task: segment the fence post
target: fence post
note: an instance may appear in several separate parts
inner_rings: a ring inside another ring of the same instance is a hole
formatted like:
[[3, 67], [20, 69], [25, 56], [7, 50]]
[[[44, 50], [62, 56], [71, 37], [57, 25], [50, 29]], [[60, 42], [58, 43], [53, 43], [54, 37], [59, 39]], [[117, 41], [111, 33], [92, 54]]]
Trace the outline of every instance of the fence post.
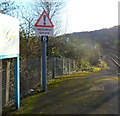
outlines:
[[52, 79], [54, 79], [56, 75], [56, 58], [53, 58], [53, 68], [52, 75]]
[[76, 73], [76, 68], [75, 59], [73, 62], [73, 69]]
[[6, 91], [5, 104], [7, 105], [9, 101], [9, 86], [10, 82], [9, 84], [10, 80], [10, 63], [12, 62], [8, 61], [5, 63], [7, 63], [6, 70]]
[[62, 68], [63, 72], [63, 76], [64, 74], [64, 68], [65, 70], [64, 63], [65, 62], [63, 57], [63, 65], [62, 63], [63, 69]]
[[71, 70], [70, 72], [70, 70], [71, 66], [70, 68], [70, 58], [69, 61], [68, 67], [69, 71], [68, 71], [70, 75]]
[[2, 113], [2, 60], [0, 58], [0, 116]]
[[56, 78], [55, 77], [54, 66], [54, 57], [53, 59], [53, 63], [52, 74], [52, 79]]

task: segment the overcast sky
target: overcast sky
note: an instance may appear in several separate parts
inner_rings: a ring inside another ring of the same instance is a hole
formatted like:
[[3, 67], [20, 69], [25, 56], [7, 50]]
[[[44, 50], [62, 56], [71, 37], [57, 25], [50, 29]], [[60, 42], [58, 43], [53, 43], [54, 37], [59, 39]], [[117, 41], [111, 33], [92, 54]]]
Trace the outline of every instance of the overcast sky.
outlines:
[[67, 32], [75, 32], [86, 31], [90, 31], [99, 29], [104, 28], [108, 28], [112, 27], [116, 25], [118, 25], [118, 4], [119, 0], [69, 0], [68, 4], [67, 5], [66, 11], [67, 11], [66, 19], [67, 25]]
[[[107, 28], [114, 27], [112, 26], [118, 25], [118, 3], [120, 0], [66, 0], [66, 6], [63, 13], [61, 14], [62, 18], [66, 32], [67, 33], [75, 32], [88, 31], [99, 30], [97, 29]], [[33, 0], [18, 0], [24, 2], [29, 1], [29, 2]]]

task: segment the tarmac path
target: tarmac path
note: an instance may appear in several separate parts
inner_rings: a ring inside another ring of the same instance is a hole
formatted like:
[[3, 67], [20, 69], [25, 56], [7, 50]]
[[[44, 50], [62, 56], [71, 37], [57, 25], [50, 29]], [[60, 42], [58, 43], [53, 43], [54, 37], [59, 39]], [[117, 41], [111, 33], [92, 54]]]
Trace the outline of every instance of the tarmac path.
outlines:
[[83, 74], [79, 73], [59, 78], [54, 80], [55, 83], [49, 83], [48, 86], [48, 91], [44, 93], [40, 93], [36, 95], [30, 96], [22, 100], [21, 103], [22, 108], [19, 110], [12, 112], [8, 112], [14, 114], [118, 114], [118, 81], [117, 77], [116, 72], [109, 68], [94, 72], [92, 72], [87, 74]]

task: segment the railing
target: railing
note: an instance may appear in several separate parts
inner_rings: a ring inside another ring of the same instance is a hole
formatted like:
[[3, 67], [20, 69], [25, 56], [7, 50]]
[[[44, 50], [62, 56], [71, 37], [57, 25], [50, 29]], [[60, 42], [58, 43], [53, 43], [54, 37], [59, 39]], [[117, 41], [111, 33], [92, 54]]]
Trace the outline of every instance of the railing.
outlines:
[[[41, 86], [41, 58], [36, 58], [34, 59], [28, 59], [24, 61], [21, 60], [20, 65], [20, 88], [21, 98], [25, 97], [25, 96], [33, 91], [37, 88]], [[8, 60], [2, 60], [2, 107], [6, 106], [7, 105], [12, 102], [14, 102], [14, 94], [15, 90], [14, 81], [14, 70], [13, 63], [14, 59], [10, 59]], [[47, 81], [49, 81], [53, 79], [63, 75], [72, 74], [72, 73], [77, 71], [78, 70], [76, 61], [74, 60], [63, 58], [48, 58], [47, 61]]]

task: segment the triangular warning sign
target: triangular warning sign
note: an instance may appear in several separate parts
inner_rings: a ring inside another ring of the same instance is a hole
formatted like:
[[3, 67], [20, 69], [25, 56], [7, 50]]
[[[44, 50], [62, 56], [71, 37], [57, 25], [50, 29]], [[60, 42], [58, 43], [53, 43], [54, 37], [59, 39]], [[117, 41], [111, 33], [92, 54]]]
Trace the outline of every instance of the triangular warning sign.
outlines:
[[54, 26], [51, 20], [46, 12], [47, 11], [43, 11], [43, 12], [37, 21], [34, 26], [37, 27], [54, 27]]

